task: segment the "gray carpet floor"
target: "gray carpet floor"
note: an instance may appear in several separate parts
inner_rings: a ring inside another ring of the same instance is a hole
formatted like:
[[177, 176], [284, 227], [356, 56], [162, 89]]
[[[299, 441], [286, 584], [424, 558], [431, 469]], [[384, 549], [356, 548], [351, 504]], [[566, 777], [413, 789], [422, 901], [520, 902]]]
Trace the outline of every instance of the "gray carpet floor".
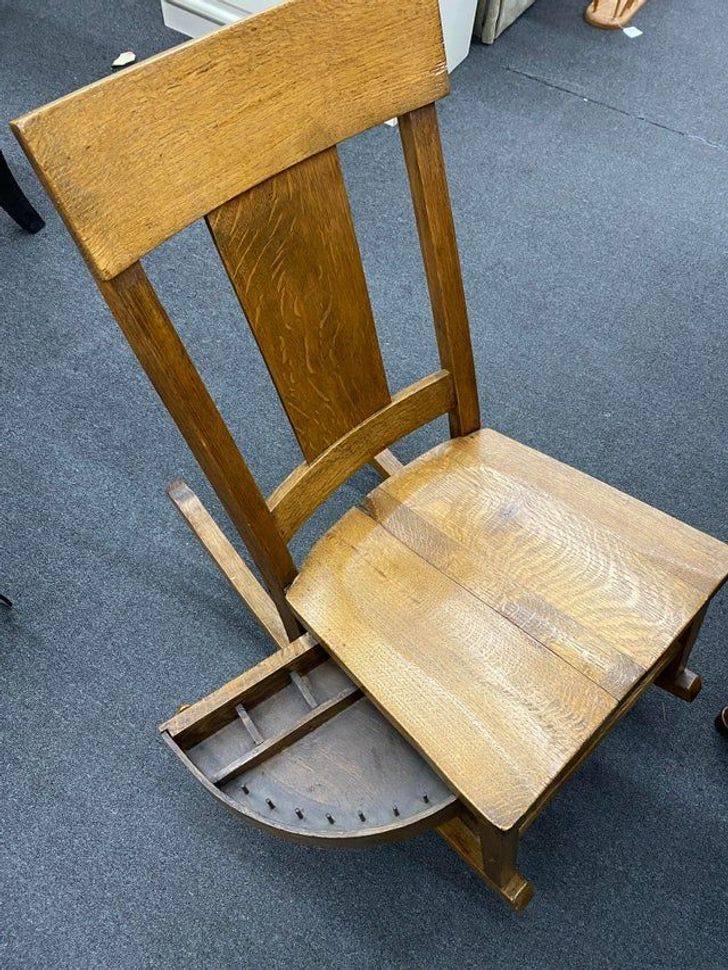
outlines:
[[[39, 236], [26, 236], [0, 213], [2, 348], [0, 586], [17, 608], [0, 619], [3, 687], [2, 962], [7, 967], [632, 967], [728, 967], [728, 745], [713, 731], [712, 717], [728, 700], [726, 595], [715, 600], [694, 658], [705, 688], [691, 707], [657, 690], [648, 693], [526, 835], [521, 866], [537, 887], [537, 899], [519, 919], [505, 909], [434, 834], [363, 853], [332, 854], [283, 843], [241, 825], [197, 787], [161, 744], [154, 727], [182, 702], [193, 700], [269, 653], [269, 645], [188, 533], [162, 491], [173, 476], [184, 475], [216, 512], [217, 504], [98, 296], [80, 257], [7, 128], [1, 127], [0, 146], [49, 225]], [[487, 423], [726, 540], [728, 236], [728, 9], [698, 0], [651, 0], [637, 17], [643, 38], [594, 31], [581, 21], [582, 0], [540, 0], [490, 49], [475, 44], [440, 112], [472, 323], [483, 410]], [[268, 489], [299, 461], [296, 447], [203, 229], [197, 224], [150, 257], [147, 266], [262, 484]], [[181, 40], [163, 27], [156, 0], [60, 0], [53, 4], [0, 0], [0, 108], [3, 121], [107, 73], [113, 57], [130, 47], [142, 58]], [[391, 382], [401, 387], [434, 364], [434, 345], [396, 130], [380, 127], [344, 145], [342, 153]], [[375, 482], [366, 470], [340, 491], [300, 535], [295, 554]], [[404, 460], [441, 440], [441, 422], [409, 438], [398, 450]]]

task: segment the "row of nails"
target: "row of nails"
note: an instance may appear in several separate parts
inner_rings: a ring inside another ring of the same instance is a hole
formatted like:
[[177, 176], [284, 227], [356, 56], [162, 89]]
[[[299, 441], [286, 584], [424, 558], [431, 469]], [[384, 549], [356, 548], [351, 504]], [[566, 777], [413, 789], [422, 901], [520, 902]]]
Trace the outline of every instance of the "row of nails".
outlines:
[[[331, 825], [335, 824], [335, 819], [329, 812], [324, 816]], [[266, 803], [271, 810], [275, 810], [276, 806], [272, 799], [267, 798]], [[302, 809], [296, 807], [295, 814], [299, 819], [303, 819], [304, 815]], [[400, 816], [400, 810], [395, 804], [392, 809], [395, 818]], [[249, 794], [249, 787], [244, 783], [241, 787], [244, 794]], [[359, 811], [358, 816], [362, 822], [366, 822], [366, 817], [362, 811]], [[429, 803], [429, 796], [426, 794], [421, 797], [425, 803]]]

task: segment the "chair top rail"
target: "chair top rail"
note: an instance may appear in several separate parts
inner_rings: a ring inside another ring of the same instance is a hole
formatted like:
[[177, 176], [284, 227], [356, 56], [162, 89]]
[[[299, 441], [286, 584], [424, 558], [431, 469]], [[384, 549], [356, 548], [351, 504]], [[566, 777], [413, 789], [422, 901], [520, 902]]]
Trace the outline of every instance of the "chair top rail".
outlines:
[[436, 0], [291, 0], [263, 13], [159, 55], [29, 113], [11, 125], [96, 277], [111, 279], [168, 238], [228, 200], [302, 160], [372, 126], [439, 99], [450, 91]]

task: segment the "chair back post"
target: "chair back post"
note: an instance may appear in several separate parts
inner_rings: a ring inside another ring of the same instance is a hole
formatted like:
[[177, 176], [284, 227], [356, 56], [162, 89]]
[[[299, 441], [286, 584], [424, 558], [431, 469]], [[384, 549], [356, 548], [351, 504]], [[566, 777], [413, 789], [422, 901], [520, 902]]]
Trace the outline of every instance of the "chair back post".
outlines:
[[480, 415], [475, 372], [467, 310], [456, 238], [435, 104], [428, 104], [399, 118], [399, 127], [431, 302], [439, 356], [443, 368], [450, 372], [453, 380], [455, 403], [450, 413], [450, 431], [452, 437], [468, 435], [480, 428]]
[[134, 353], [179, 429], [196, 459], [224, 506], [259, 570], [278, 609], [289, 637], [293, 640], [303, 631], [285, 599], [285, 589], [296, 577], [296, 567], [259, 489], [230, 432], [140, 264], [136, 263], [110, 280], [97, 280], [98, 286]]

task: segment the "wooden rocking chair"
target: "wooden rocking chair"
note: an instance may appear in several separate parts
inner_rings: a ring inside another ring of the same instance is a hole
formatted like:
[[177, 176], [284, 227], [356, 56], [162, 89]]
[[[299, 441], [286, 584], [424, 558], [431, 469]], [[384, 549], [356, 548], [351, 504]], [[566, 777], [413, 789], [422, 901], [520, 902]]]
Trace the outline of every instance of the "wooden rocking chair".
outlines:
[[[492, 430], [481, 430], [466, 310], [434, 102], [449, 90], [436, 0], [295, 0], [141, 64], [19, 118], [12, 126], [61, 212], [120, 327], [236, 526], [268, 588], [264, 590], [187, 486], [174, 482], [169, 491], [193, 530], [280, 648], [265, 661], [161, 725], [162, 735], [196, 779], [223, 804], [256, 825], [303, 842], [340, 846], [379, 842], [433, 827], [516, 910], [528, 903], [533, 889], [516, 867], [518, 839], [552, 796], [652, 682], [689, 701], [701, 685], [686, 663], [709, 601], [728, 574], [728, 546]], [[306, 459], [265, 499], [138, 261], [152, 248], [204, 216]], [[388, 387], [335, 144], [396, 115], [399, 125], [433, 311], [441, 370], [392, 395]], [[366, 462], [375, 462], [385, 480], [321, 538], [298, 571], [286, 544], [320, 504]], [[442, 414], [449, 414], [451, 439], [404, 468], [386, 449], [399, 438]]]

